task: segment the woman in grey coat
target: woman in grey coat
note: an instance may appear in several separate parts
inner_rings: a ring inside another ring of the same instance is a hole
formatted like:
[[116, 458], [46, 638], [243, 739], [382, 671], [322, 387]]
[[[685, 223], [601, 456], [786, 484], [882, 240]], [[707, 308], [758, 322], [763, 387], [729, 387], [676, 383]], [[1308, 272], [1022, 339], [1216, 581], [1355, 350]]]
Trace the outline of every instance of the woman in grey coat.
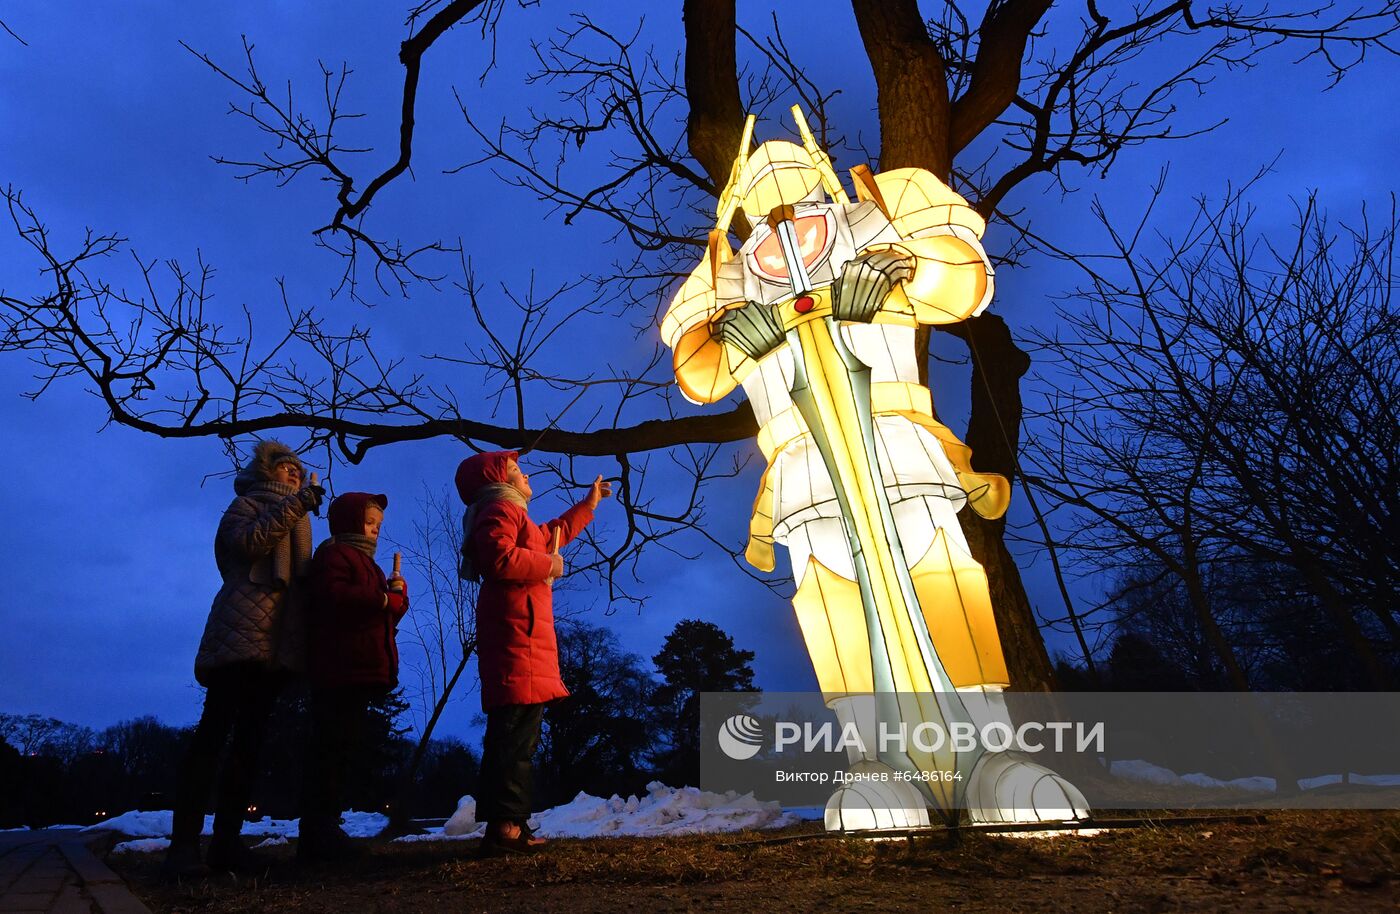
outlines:
[[[199, 850], [205, 803], [217, 774], [218, 784], [213, 835], [208, 857], [209, 868], [245, 872], [260, 869], [260, 859], [242, 844], [240, 835], [268, 719], [278, 692], [293, 674], [304, 670], [304, 578], [313, 551], [309, 514], [318, 510], [325, 493], [313, 478], [306, 484], [303, 464], [291, 449], [277, 441], [261, 441], [251, 459], [234, 480], [235, 498], [222, 515], [213, 551], [224, 582], [213, 602], [195, 661], [195, 676], [207, 689], [202, 715], [181, 769], [165, 875], [176, 878], [202, 873]], [[221, 770], [218, 759], [226, 743], [232, 743]]]

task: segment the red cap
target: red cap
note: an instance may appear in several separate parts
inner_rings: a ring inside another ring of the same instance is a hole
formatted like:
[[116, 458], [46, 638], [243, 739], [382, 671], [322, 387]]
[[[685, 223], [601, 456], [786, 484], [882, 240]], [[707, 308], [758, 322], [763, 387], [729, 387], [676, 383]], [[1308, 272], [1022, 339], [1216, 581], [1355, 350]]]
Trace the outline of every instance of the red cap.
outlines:
[[387, 509], [388, 499], [386, 495], [360, 492], [348, 492], [337, 496], [331, 503], [327, 511], [328, 524], [332, 535], [363, 533], [364, 516], [366, 507], [371, 504], [375, 504], [382, 510]]
[[463, 503], [469, 505], [476, 494], [483, 486], [492, 483], [504, 483], [507, 479], [507, 473], [510, 463], [518, 459], [518, 451], [499, 451], [477, 454], [462, 461], [456, 471], [455, 482], [458, 493]]

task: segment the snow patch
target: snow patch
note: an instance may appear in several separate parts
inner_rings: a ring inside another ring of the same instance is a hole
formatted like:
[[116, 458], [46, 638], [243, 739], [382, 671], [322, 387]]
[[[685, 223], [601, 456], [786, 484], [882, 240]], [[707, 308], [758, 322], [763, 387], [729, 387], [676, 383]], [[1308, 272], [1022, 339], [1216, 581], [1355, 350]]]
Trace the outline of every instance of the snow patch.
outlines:
[[374, 812], [360, 812], [351, 810], [342, 813], [342, 828], [349, 837], [356, 838], [373, 838], [388, 827], [389, 820], [386, 815]]
[[112, 848], [111, 853], [117, 854], [124, 853], [152, 853], [166, 850], [170, 844], [169, 838], [161, 837], [145, 838], [118, 843]]
[[1331, 785], [1343, 783], [1343, 776], [1334, 774], [1300, 779], [1297, 782], [1300, 789], [1304, 790], [1308, 790]]
[[130, 811], [84, 828], [84, 831], [108, 830], [115, 831], [133, 838], [151, 838], [169, 836], [172, 830], [173, 812], [169, 810], [155, 811], [139, 811]]
[[1115, 760], [1110, 762], [1109, 771], [1111, 776], [1139, 783], [1163, 785], [1178, 785], [1182, 783], [1178, 775], [1169, 769], [1151, 763], [1144, 760]]
[[1199, 772], [1182, 775], [1181, 781], [1192, 786], [1216, 789], [1234, 789], [1254, 793], [1274, 793], [1276, 789], [1276, 779], [1269, 777], [1255, 776], [1224, 780], [1212, 777]]
[[[154, 811], [131, 811], [84, 828], [84, 831], [104, 830], [117, 832], [132, 838], [151, 838], [168, 837], [172, 830], [173, 812], [169, 810]], [[256, 821], [244, 821], [241, 830], [243, 836], [288, 839], [299, 835], [299, 819], [274, 819], [266, 816]], [[342, 814], [343, 829], [352, 838], [368, 838], [379, 834], [388, 824], [388, 817], [379, 813], [349, 810]], [[201, 835], [212, 835], [213, 816], [205, 816]]]
[[1227, 781], [1196, 771], [1190, 774], [1178, 774], [1174, 771], [1140, 759], [1116, 761], [1109, 767], [1109, 774], [1127, 781], [1134, 781], [1140, 784], [1157, 784], [1163, 787], [1201, 787], [1209, 789], [1233, 789], [1251, 794], [1274, 794], [1274, 778], [1260, 777], [1235, 778]]
[[447, 837], [460, 837], [472, 834], [485, 826], [477, 822], [475, 817], [477, 805], [475, 799], [470, 795], [465, 795], [459, 799], [457, 809], [447, 821], [442, 829], [442, 834]]
[[[1273, 777], [1255, 776], [1224, 780], [1198, 772], [1180, 775], [1166, 768], [1140, 760], [1112, 760], [1109, 771], [1112, 776], [1135, 782], [1167, 786], [1189, 786], [1213, 789], [1232, 789], [1252, 793], [1276, 793], [1276, 781]], [[1340, 773], [1298, 779], [1297, 784], [1304, 791], [1348, 782], [1354, 786], [1385, 787], [1400, 786], [1400, 774], [1370, 775], [1351, 774], [1345, 779]]]
[[[746, 829], [766, 829], [786, 827], [802, 821], [798, 815], [784, 811], [777, 802], [758, 801], [750, 794], [705, 792], [693, 787], [673, 788], [658, 782], [651, 782], [644, 797], [630, 796], [624, 799], [616, 795], [605, 799], [581, 792], [572, 802], [534, 814], [530, 822], [538, 835], [549, 838], [632, 837], [730, 832]], [[466, 795], [439, 835], [408, 836], [415, 841], [468, 837], [481, 833], [485, 825], [476, 821], [476, 801]]]
[[1276, 789], [1276, 782], [1273, 778], [1256, 776], [1225, 780], [1213, 777], [1200, 772], [1178, 775], [1169, 769], [1141, 760], [1114, 760], [1109, 767], [1112, 776], [1139, 783], [1167, 786], [1188, 786], [1211, 789], [1230, 789], [1253, 793], [1273, 793]]

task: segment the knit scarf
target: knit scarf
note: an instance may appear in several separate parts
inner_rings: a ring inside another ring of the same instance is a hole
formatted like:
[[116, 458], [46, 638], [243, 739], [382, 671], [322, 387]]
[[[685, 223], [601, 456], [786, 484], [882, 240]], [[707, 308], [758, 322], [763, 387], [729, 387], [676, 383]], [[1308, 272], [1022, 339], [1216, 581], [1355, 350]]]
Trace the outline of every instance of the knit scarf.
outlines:
[[[311, 555], [311, 526], [309, 516], [302, 514], [288, 535], [277, 540], [268, 558], [274, 580], [286, 587], [290, 586], [307, 571]], [[262, 480], [248, 486], [243, 494], [265, 505], [272, 505], [298, 492], [297, 487], [286, 483]]]
[[479, 583], [482, 579], [480, 571], [474, 567], [474, 561], [471, 551], [472, 536], [481, 510], [489, 504], [498, 501], [507, 501], [528, 510], [528, 499], [514, 486], [504, 483], [491, 483], [480, 488], [463, 515], [462, 527], [463, 531], [459, 577], [466, 580]]
[[348, 545], [360, 551], [372, 560], [376, 557], [378, 539], [362, 534], [346, 533], [348, 534], [335, 534], [326, 542]]

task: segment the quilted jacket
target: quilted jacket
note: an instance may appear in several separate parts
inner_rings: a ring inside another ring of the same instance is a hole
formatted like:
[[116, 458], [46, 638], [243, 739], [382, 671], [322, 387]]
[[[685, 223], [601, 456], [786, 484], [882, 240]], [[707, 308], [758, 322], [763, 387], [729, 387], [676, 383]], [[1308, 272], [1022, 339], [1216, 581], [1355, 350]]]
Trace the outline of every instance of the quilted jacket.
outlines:
[[234, 663], [254, 661], [273, 670], [302, 671], [305, 667], [305, 630], [304, 589], [295, 575], [288, 587], [276, 578], [273, 568], [273, 552], [279, 540], [290, 537], [295, 526], [304, 525], [303, 534], [296, 538], [302, 548], [292, 556], [292, 568], [304, 573], [310, 562], [310, 526], [305, 505], [296, 494], [280, 496], [254, 491], [235, 483], [238, 494], [223, 514], [215, 539], [214, 553], [224, 583], [214, 599], [196, 657], [195, 675], [202, 684], [208, 671]]

